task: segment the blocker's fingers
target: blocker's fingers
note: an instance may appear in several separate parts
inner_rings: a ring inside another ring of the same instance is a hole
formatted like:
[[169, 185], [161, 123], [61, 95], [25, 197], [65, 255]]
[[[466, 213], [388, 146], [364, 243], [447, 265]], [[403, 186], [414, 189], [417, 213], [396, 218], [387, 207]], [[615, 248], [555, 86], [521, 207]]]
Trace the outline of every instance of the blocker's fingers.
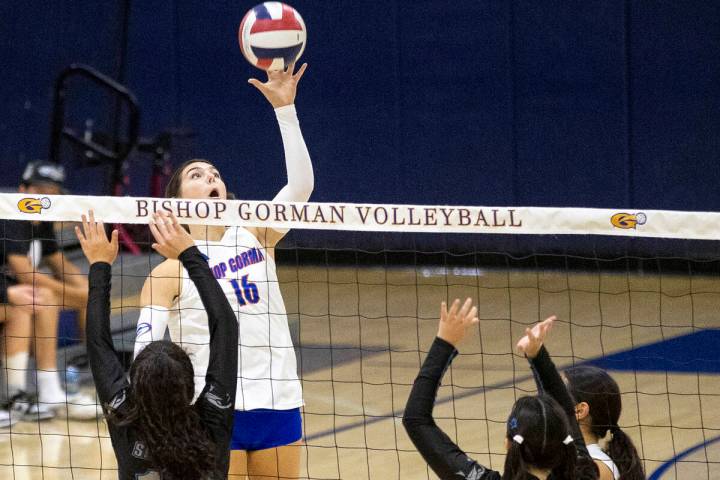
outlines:
[[100, 221], [97, 222], [97, 229], [98, 235], [102, 237], [103, 239], [107, 240], [107, 236], [105, 231], [104, 222], [100, 220]]
[[441, 301], [440, 311], [440, 315], [441, 321], [446, 321], [448, 313], [447, 309], [447, 305], [445, 301]]
[[89, 210], [89, 224], [93, 234], [97, 233], [97, 229], [95, 219], [94, 212], [91, 208], [91, 210]]
[[83, 230], [85, 234], [85, 235], [89, 235], [89, 227], [86, 215], [82, 213], [81, 218], [82, 223], [83, 227]]
[[168, 238], [172, 237], [176, 237], [178, 234], [178, 226], [170, 220], [168, 219], [165, 224], [167, 232], [169, 236]]
[[118, 248], [118, 241], [119, 234], [118, 230], [114, 229], [111, 234], [111, 240], [110, 242], [112, 246], [116, 249]]
[[162, 240], [167, 240], [167, 230], [165, 220], [163, 216], [159, 213], [154, 214], [155, 226], [158, 231], [161, 235]]
[[529, 329], [528, 338], [532, 341], [536, 341], [538, 337], [535, 333], [535, 329], [534, 328], [530, 328], [532, 329]]
[[463, 304], [461, 309], [460, 312], [460, 317], [464, 319], [467, 315], [469, 310], [470, 310], [472, 303], [472, 299], [468, 297]]
[[84, 235], [81, 230], [80, 227], [76, 226], [75, 227], [75, 232], [78, 239], [82, 247], [83, 246], [84, 246], [86, 240]]
[[174, 235], [178, 235], [180, 232], [181, 227], [177, 218], [173, 213], [169, 213], [167, 216], [168, 222], [168, 231], [169, 231]]
[[164, 210], [160, 210], [155, 213], [156, 221], [158, 224], [165, 225], [168, 223], [167, 218], [167, 214]]
[[179, 222], [177, 218], [174, 214], [175, 213], [170, 212], [169, 214], [168, 212], [168, 216], [171, 221], [172, 224], [176, 226], [179, 226]]
[[155, 222], [151, 221], [149, 224], [150, 231], [157, 242], [163, 242], [164, 240], [163, 236], [162, 235], [159, 231]]
[[452, 304], [449, 312], [448, 312], [451, 317], [456, 315], [458, 310], [460, 306], [460, 301], [459, 299], [455, 299]]
[[[465, 318], [477, 319], [477, 307], [473, 306], [469, 313], [469, 314], [466, 315]], [[472, 319], [471, 321], [473, 321]]]
[[546, 334], [550, 332], [552, 329], [553, 328], [555, 319], [553, 318], [549, 323], [548, 321], [545, 331]]
[[169, 231], [168, 233], [167, 227], [163, 220], [162, 219], [155, 224], [155, 225], [161, 237], [161, 243], [167, 242], [169, 240], [170, 236]]

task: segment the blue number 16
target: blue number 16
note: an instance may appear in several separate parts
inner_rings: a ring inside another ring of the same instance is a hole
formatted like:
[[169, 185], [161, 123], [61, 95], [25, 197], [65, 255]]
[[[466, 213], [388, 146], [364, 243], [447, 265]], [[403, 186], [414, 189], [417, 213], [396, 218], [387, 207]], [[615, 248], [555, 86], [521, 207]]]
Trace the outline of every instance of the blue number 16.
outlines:
[[241, 286], [236, 279], [231, 279], [230, 282], [235, 292], [238, 302], [240, 306], [245, 306], [248, 302], [252, 304], [256, 304], [260, 301], [259, 292], [256, 284], [249, 281], [248, 279], [248, 275], [244, 275], [241, 280]]

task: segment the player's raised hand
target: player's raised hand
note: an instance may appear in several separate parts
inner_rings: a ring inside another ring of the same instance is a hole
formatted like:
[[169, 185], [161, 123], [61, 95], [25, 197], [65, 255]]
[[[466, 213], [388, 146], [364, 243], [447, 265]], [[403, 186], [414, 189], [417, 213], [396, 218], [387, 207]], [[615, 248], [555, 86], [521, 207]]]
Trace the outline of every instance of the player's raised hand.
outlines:
[[525, 354], [529, 358], [535, 358], [539, 352], [543, 344], [548, 333], [552, 327], [557, 316], [552, 316], [541, 322], [537, 323], [531, 328], [526, 328], [526, 334], [518, 341], [517, 346], [518, 351]]
[[91, 209], [88, 214], [89, 220], [84, 213], [81, 217], [82, 221], [82, 230], [76, 226], [75, 232], [84, 253], [90, 264], [98, 262], [103, 262], [112, 264], [117, 256], [118, 250], [118, 234], [117, 230], [113, 230], [110, 241], [108, 239], [105, 230], [104, 225], [102, 221], [95, 221], [94, 213]]
[[293, 104], [295, 100], [297, 85], [302, 77], [307, 67], [305, 62], [295, 74], [294, 72], [295, 63], [288, 66], [284, 71], [267, 71], [268, 79], [264, 83], [254, 78], [249, 79], [248, 82], [259, 90], [271, 104], [274, 109]]
[[473, 306], [471, 298], [467, 298], [462, 307], [459, 299], [455, 299], [449, 311], [445, 302], [441, 302], [439, 327], [437, 336], [442, 339], [455, 346], [465, 337], [468, 327], [475, 325], [479, 322], [477, 315], [477, 307]]
[[178, 222], [177, 218], [171, 213], [163, 211], [159, 211], [154, 213], [149, 225], [151, 231], [156, 242], [152, 244], [152, 248], [165, 257], [173, 259], [177, 259], [180, 254], [187, 249], [195, 245], [194, 241], [188, 233]]

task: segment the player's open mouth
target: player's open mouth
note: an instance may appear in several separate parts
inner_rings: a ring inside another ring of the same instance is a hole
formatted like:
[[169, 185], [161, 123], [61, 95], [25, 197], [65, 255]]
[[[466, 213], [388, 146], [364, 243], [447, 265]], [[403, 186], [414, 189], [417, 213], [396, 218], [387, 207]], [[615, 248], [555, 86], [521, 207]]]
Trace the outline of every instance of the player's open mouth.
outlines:
[[219, 193], [217, 189], [214, 189], [210, 192], [209, 197], [212, 198], [219, 198]]

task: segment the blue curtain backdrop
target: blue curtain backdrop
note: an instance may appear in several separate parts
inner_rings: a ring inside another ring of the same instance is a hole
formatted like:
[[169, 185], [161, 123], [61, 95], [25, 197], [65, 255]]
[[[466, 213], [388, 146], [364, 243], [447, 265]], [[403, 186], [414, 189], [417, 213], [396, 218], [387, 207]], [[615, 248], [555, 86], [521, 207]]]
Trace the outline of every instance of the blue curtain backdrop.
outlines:
[[[303, 59], [310, 66], [299, 88], [297, 106], [316, 172], [315, 201], [609, 207], [645, 209], [720, 210], [720, 164], [720, 3], [712, 0], [647, 2], [612, 0], [574, 2], [550, 0], [395, 1], [293, 0], [308, 25], [309, 42]], [[237, 25], [255, 1], [132, 1], [125, 84], [136, 93], [142, 108], [142, 133], [149, 136], [166, 127], [191, 127], [195, 133], [191, 148], [179, 153], [214, 160], [238, 198], [269, 199], [285, 182], [281, 142], [270, 106], [245, 80], [261, 73], [246, 63], [237, 46]], [[0, 7], [1, 71], [0, 163], [5, 187], [15, 185], [26, 160], [47, 155], [52, 83], [60, 69], [72, 62], [83, 62], [117, 78], [122, 2], [47, 1], [3, 2]], [[98, 192], [78, 170], [69, 183], [77, 193]], [[134, 182], [131, 193], [147, 194], [146, 176]], [[138, 158], [130, 172], [139, 174], [145, 168]], [[77, 103], [92, 111], [92, 101], [79, 99]]]

